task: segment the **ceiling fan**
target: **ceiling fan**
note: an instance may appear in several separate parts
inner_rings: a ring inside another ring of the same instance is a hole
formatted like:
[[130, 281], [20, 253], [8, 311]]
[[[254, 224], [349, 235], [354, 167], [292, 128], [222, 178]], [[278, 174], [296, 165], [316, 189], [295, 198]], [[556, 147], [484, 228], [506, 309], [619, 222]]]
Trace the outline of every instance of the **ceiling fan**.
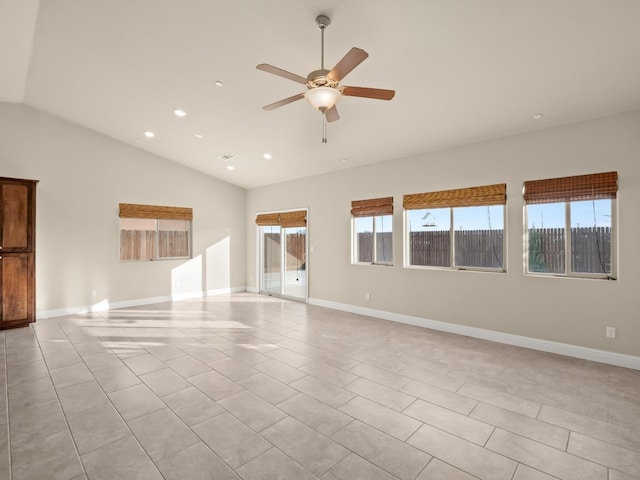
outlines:
[[[324, 69], [324, 31], [330, 23], [330, 18], [325, 15], [319, 15], [315, 20], [321, 31], [321, 69], [310, 72], [306, 78], [268, 64], [258, 64], [256, 69], [269, 73], [306, 85], [307, 93], [300, 93], [263, 107], [264, 110], [270, 111], [306, 97], [312, 106], [320, 111], [327, 122], [334, 122], [340, 118], [335, 105], [341, 96], [350, 96], [386, 100], [391, 100], [395, 94], [394, 90], [348, 86], [339, 86], [340, 81], [368, 57], [368, 53], [361, 49], [354, 47], [330, 70]], [[326, 144], [326, 133], [322, 141]]]

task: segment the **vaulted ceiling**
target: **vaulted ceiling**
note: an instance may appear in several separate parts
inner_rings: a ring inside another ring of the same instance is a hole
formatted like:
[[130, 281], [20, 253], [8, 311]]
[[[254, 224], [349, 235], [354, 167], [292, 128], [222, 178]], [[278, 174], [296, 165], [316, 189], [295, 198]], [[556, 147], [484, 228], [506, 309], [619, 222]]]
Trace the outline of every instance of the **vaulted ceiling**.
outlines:
[[[0, 101], [24, 103], [242, 187], [249, 188], [591, 118], [640, 108], [640, 1], [627, 0], [351, 0], [0, 0]], [[328, 125], [328, 143], [322, 144], [322, 117], [304, 99], [268, 113], [260, 107], [304, 91], [305, 86], [256, 70], [256, 64], [267, 63], [304, 76], [320, 67], [320, 32], [314, 19], [321, 13], [332, 18], [325, 34], [325, 67], [330, 68], [354, 45], [367, 51], [371, 56], [346, 77], [340, 84], [397, 90], [392, 102], [349, 97], [337, 101], [341, 119]], [[178, 119], [172, 110], [182, 108], [188, 115]], [[145, 138], [143, 131], [155, 132], [155, 138]], [[233, 155], [231, 161], [218, 158], [223, 155]]]

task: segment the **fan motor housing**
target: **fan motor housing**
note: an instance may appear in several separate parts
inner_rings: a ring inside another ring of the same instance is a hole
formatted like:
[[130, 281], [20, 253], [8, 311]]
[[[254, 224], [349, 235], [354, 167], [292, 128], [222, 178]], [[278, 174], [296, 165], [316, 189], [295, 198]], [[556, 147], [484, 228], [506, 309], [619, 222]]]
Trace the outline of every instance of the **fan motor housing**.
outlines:
[[324, 69], [312, 71], [307, 77], [307, 86], [310, 88], [318, 87], [322, 86], [333, 87], [333, 88], [337, 87], [338, 83], [327, 76], [331, 71]]

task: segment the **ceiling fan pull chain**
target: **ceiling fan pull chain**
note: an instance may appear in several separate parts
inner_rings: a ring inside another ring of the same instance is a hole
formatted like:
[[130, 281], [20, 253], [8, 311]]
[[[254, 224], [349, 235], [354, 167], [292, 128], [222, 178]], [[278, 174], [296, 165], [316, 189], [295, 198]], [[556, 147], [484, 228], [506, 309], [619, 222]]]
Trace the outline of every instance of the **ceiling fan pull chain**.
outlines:
[[326, 124], [326, 118], [324, 112], [322, 113], [323, 123], [323, 130], [322, 143], [327, 143], [327, 136], [326, 129], [327, 131]]

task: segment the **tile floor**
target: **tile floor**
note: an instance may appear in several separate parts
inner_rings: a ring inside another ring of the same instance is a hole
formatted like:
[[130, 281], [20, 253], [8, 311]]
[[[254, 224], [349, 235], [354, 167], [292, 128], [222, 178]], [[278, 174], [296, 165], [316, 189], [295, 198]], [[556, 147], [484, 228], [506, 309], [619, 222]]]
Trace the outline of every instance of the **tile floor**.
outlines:
[[14, 480], [147, 479], [436, 480], [546, 480], [640, 480], [640, 372], [452, 335], [253, 294], [238, 294], [38, 321], [29, 327], [0, 333], [0, 478]]

